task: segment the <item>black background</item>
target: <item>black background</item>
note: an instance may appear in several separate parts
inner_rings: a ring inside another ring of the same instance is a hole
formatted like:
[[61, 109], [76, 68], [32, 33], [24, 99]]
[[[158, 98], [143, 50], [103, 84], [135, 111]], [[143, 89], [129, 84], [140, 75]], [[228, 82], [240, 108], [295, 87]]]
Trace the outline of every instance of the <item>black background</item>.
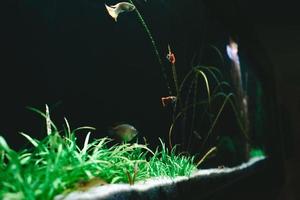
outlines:
[[297, 9], [296, 1], [255, 1], [238, 1], [240, 9], [253, 25], [256, 33], [273, 66], [275, 74], [277, 97], [280, 109], [280, 115], [282, 123], [282, 142], [284, 145], [284, 161], [285, 181], [278, 197], [274, 197], [271, 199], [285, 199], [292, 200], [300, 199], [299, 188], [298, 184], [296, 183], [300, 176], [299, 172], [300, 160], [299, 154], [300, 150], [298, 145], [300, 140], [299, 134], [300, 104], [300, 78], [299, 74], [300, 70], [299, 66], [300, 48], [300, 26], [299, 19], [300, 15]]

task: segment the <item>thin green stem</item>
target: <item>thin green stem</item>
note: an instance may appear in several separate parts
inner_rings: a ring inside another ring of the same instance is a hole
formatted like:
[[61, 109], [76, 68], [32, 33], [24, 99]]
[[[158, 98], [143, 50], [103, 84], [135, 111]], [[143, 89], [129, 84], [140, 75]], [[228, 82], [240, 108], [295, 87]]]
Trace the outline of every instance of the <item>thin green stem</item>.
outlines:
[[[170, 86], [167, 75], [165, 67], [163, 63], [160, 55], [155, 41], [149, 29], [142, 16], [137, 8], [136, 7], [135, 11], [137, 15], [139, 20], [147, 34], [149, 39], [150, 39], [155, 55], [161, 67], [162, 73], [164, 78], [166, 82], [167, 90], [168, 88], [169, 95], [172, 95], [171, 87]], [[129, 0], [130, 3], [134, 5], [133, 1], [131, 0]]]

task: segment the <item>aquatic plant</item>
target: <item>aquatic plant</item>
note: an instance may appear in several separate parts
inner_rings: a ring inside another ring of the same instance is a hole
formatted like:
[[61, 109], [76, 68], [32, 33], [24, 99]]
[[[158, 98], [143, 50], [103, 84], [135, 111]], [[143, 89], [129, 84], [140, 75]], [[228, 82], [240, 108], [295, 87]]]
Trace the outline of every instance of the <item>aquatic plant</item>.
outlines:
[[177, 155], [176, 150], [176, 146], [169, 151], [166, 147], [162, 140], [160, 140], [161, 145], [161, 149], [158, 147], [153, 155], [149, 161], [151, 167], [150, 168], [150, 175], [153, 176], [167, 176], [174, 177], [182, 175], [188, 175], [196, 169], [196, 165], [190, 163], [193, 163], [195, 157], [191, 156]]
[[[128, 0], [127, 4], [135, 8], [130, 10], [135, 12], [139, 21], [146, 33], [150, 41], [158, 62], [161, 67], [161, 71], [167, 87], [168, 96], [161, 97], [163, 107], [167, 107], [168, 103], [173, 105], [172, 120], [168, 134], [169, 144], [169, 149], [173, 149], [173, 137], [177, 138], [176, 144], [180, 145], [180, 151], [195, 154], [191, 150], [195, 139], [201, 140], [196, 149], [205, 157], [207, 151], [210, 152], [209, 150], [215, 148], [216, 144], [208, 142], [211, 138], [212, 133], [215, 132], [215, 128], [220, 119], [220, 117], [227, 104], [229, 104], [236, 120], [239, 130], [242, 134], [241, 140], [245, 141], [244, 155], [243, 161], [248, 158], [250, 145], [248, 112], [247, 103], [247, 95], [242, 95], [240, 75], [240, 68], [238, 71], [238, 77], [233, 77], [233, 87], [230, 86], [228, 82], [224, 81], [221, 72], [218, 68], [210, 66], [204, 66], [199, 64], [191, 66], [191, 70], [180, 80], [177, 75], [175, 54], [171, 51], [171, 47], [168, 43], [168, 53], [165, 55], [169, 63], [164, 63], [156, 42], [145, 20], [139, 10], [135, 5], [133, 0]], [[228, 57], [233, 61], [234, 65], [240, 67], [239, 60], [237, 53], [237, 45], [231, 41], [227, 48]], [[224, 65], [224, 59], [221, 52], [217, 47], [210, 45], [215, 51]], [[173, 86], [169, 81], [171, 76], [173, 80]], [[114, 6], [116, 10], [118, 5], [126, 2], [122, 2]], [[186, 68], [189, 64], [185, 63], [182, 67]], [[124, 12], [129, 10], [124, 8]], [[218, 136], [214, 134], [215, 139]], [[169, 66], [171, 70], [167, 70]], [[206, 95], [202, 94], [206, 91]]]
[[[202, 145], [199, 147], [202, 152], [206, 152], [205, 146], [216, 125], [220, 118], [222, 112], [227, 104], [230, 104], [241, 132], [245, 140], [249, 140], [248, 133], [248, 126], [244, 122], [244, 116], [240, 114], [240, 109], [239, 105], [235, 100], [237, 94], [230, 91], [226, 92], [222, 89], [227, 86], [227, 91], [231, 89], [229, 83], [223, 80], [221, 71], [215, 67], [198, 65], [192, 66], [190, 71], [184, 77], [182, 81], [179, 80], [177, 75], [175, 55], [172, 51], [170, 45], [168, 45], [168, 53], [165, 55], [169, 62], [167, 65], [170, 65], [173, 79], [173, 87], [171, 87], [165, 64], [162, 60], [157, 45], [147, 24], [136, 6], [134, 10], [149, 39], [151, 42], [155, 55], [161, 67], [162, 74], [165, 80], [169, 96], [161, 98], [163, 107], [170, 103], [173, 103], [172, 124], [170, 125], [169, 136], [169, 149], [173, 149], [172, 139], [174, 127], [180, 125], [181, 133], [180, 145], [181, 151], [189, 151], [191, 147], [195, 132], [201, 132], [202, 141]], [[199, 115], [202, 121], [206, 117], [209, 124], [209, 129], [207, 131], [197, 130], [196, 125], [198, 122]], [[222, 54], [216, 47], [211, 46], [217, 53], [223, 62], [224, 61]], [[204, 87], [207, 94], [205, 98], [201, 93], [203, 92], [202, 87], [204, 81]], [[214, 147], [214, 144], [208, 144], [208, 150]], [[213, 111], [212, 107], [218, 105], [219, 105], [219, 108]], [[130, 0], [128, 2], [132, 5], [134, 5], [134, 1]], [[201, 106], [202, 112], [198, 111]], [[175, 91], [171, 90], [175, 87]], [[187, 124], [188, 119], [190, 124]], [[208, 80], [210, 76], [212, 79]], [[220, 105], [218, 103], [221, 101]]]
[[[168, 80], [168, 76], [166, 71], [167, 71], [165, 66], [162, 60], [162, 58], [159, 52], [156, 42], [153, 37], [152, 34], [149, 29], [147, 24], [144, 19], [137, 7], [136, 6], [135, 11], [137, 16], [146, 33], [148, 38], [150, 39], [151, 43], [152, 46], [157, 60], [161, 68], [161, 70], [169, 95], [172, 95], [172, 92], [170, 84]], [[134, 5], [134, 2], [131, 0], [129, 0], [130, 3]]]
[[134, 10], [135, 8], [135, 6], [134, 5], [127, 2], [122, 2], [118, 3], [116, 5], [108, 6], [105, 3], [105, 6], [109, 14], [115, 21], [116, 23], [117, 21], [118, 15], [123, 12], [130, 12]]
[[[21, 133], [30, 143], [32, 147], [17, 152], [9, 147], [4, 138], [0, 135], [0, 199], [51, 199], [57, 194], [74, 190], [96, 184], [123, 183], [135, 184], [134, 182], [157, 176], [187, 176], [197, 168], [193, 163], [193, 157], [186, 157], [175, 153], [175, 147], [170, 153], [165, 147], [164, 143], [161, 140], [161, 149], [157, 148], [155, 152], [149, 149], [147, 145], [134, 143], [132, 144], [125, 143], [117, 145], [109, 145], [112, 140], [106, 137], [97, 139], [90, 141], [91, 132], [95, 129], [91, 127], [83, 127], [72, 130], [67, 120], [62, 131], [59, 131], [53, 122], [51, 121], [48, 108], [45, 113], [33, 108], [30, 108], [46, 118], [47, 130], [47, 135], [44, 139], [40, 140], [31, 137], [27, 134]], [[84, 130], [88, 131], [82, 148], [76, 142], [76, 136], [80, 130]]]
[[[192, 144], [193, 139], [197, 138], [202, 140], [202, 144], [199, 148], [204, 148], [209, 138], [213, 132], [225, 106], [229, 104], [236, 118], [236, 121], [244, 137], [246, 138], [245, 130], [234, 101], [235, 94], [232, 92], [226, 92], [224, 88], [230, 91], [230, 85], [225, 81], [220, 81], [222, 74], [216, 67], [197, 66], [192, 68], [188, 74], [184, 78], [179, 87], [177, 99], [182, 100], [181, 105], [176, 108], [177, 104], [174, 105], [173, 120], [169, 130], [169, 145], [171, 149], [173, 147], [172, 140], [174, 129], [180, 121], [185, 123], [189, 114], [190, 124], [187, 131], [187, 127], [183, 127], [182, 140], [185, 149], [190, 149]], [[205, 117], [207, 117], [207, 125], [200, 126]], [[203, 91], [199, 85], [204, 84], [204, 92], [207, 94], [203, 96]], [[196, 115], [201, 115], [200, 119], [196, 119]], [[188, 92], [184, 92], [184, 88], [188, 88]], [[209, 128], [205, 132], [205, 126]], [[201, 107], [201, 112], [197, 112]]]
[[249, 154], [250, 158], [257, 157], [265, 156], [266, 155], [263, 149], [259, 148], [253, 148], [251, 149]]

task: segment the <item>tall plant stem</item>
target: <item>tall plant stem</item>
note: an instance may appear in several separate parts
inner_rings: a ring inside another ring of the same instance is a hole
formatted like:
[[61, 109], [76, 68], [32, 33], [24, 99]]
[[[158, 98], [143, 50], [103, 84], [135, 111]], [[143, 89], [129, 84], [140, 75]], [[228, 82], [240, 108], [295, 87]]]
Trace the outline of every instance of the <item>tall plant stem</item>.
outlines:
[[[142, 16], [137, 8], [135, 8], [135, 11], [137, 15], [139, 20], [147, 34], [150, 40], [156, 57], [161, 67], [162, 73], [164, 77], [168, 91], [169, 95], [172, 95], [171, 87], [170, 86], [167, 75], [165, 67], [163, 63], [160, 55], [155, 41], [149, 29]], [[132, 4], [134, 4], [132, 0], [130, 0], [128, 1]]]

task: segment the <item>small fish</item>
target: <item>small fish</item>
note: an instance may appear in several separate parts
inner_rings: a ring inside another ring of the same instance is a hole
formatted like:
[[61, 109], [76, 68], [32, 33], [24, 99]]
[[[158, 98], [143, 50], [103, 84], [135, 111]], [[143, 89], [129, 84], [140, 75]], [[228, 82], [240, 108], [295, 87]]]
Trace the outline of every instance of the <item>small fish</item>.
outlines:
[[165, 97], [162, 97], [161, 99], [163, 107], [164, 107], [170, 103], [174, 103], [176, 100], [177, 99], [176, 96], [169, 96]]
[[126, 143], [131, 141], [137, 136], [138, 132], [136, 128], [131, 125], [127, 124], [119, 124], [121, 125], [114, 126], [110, 131], [113, 137], [114, 137], [118, 140], [122, 141]]
[[90, 189], [91, 188], [99, 186], [107, 185], [108, 183], [102, 179], [98, 178], [99, 177], [95, 177], [89, 180], [79, 180], [79, 182], [75, 184], [75, 189], [79, 191], [86, 191]]
[[176, 60], [175, 57], [174, 53], [172, 53], [170, 46], [169, 44], [168, 46], [168, 53], [166, 57], [169, 61], [170, 63], [174, 65]]
[[117, 18], [120, 13], [125, 12], [130, 12], [134, 10], [135, 10], [135, 6], [133, 4], [126, 2], [121, 2], [114, 5], [110, 6], [109, 6], [105, 4], [105, 6], [110, 16], [117, 22]]

